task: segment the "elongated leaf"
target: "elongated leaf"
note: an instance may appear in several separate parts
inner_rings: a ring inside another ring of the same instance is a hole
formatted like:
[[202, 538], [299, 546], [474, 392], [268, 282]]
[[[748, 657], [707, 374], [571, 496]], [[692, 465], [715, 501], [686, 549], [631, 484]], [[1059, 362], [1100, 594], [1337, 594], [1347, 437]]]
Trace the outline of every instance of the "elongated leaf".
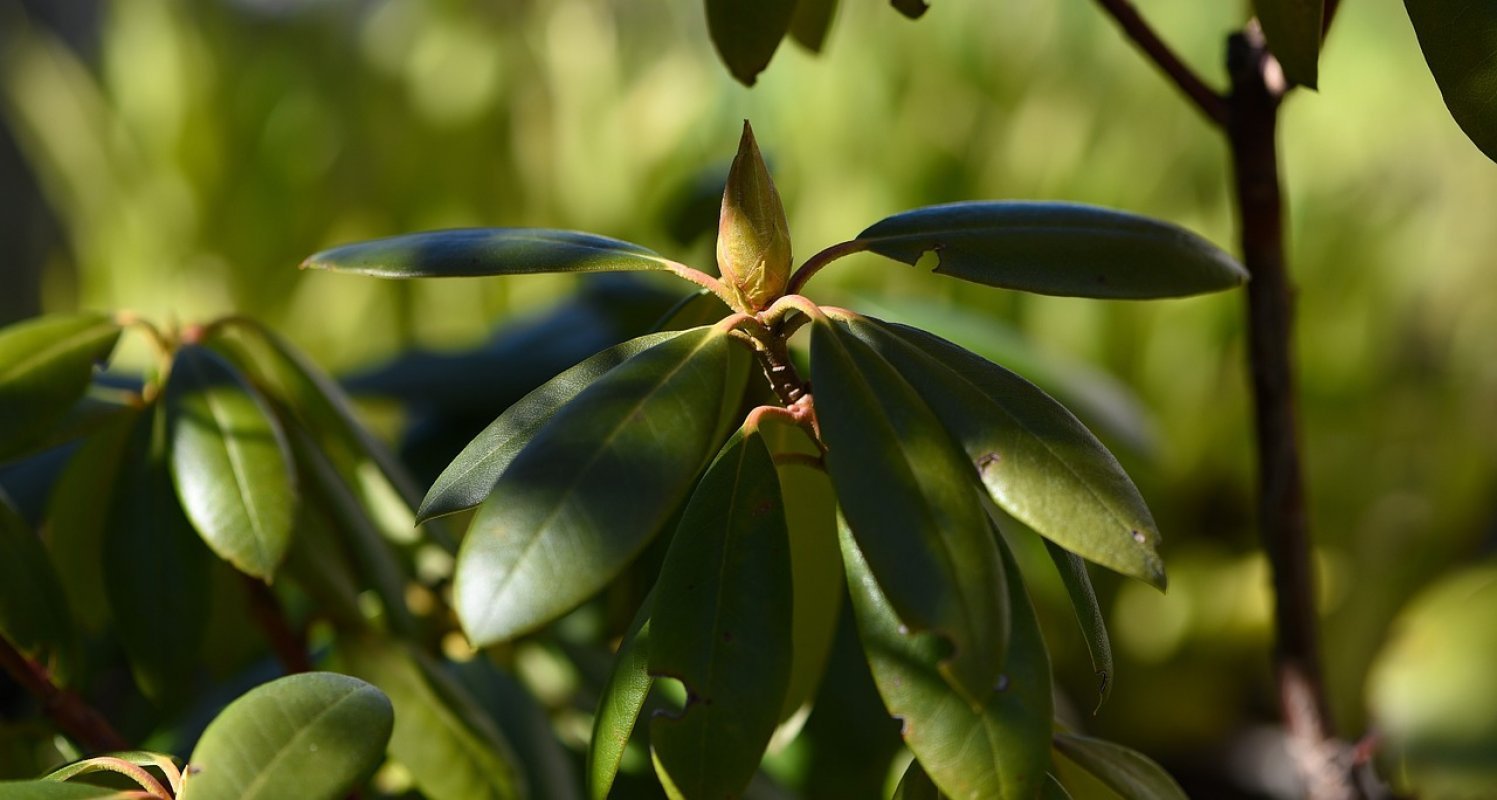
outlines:
[[939, 790], [929, 776], [921, 766], [917, 759], [911, 761], [895, 789], [892, 800], [941, 800], [942, 796]]
[[419, 791], [432, 800], [499, 800], [524, 796], [525, 792], [506, 739], [463, 688], [417, 652], [386, 640], [366, 638], [357, 640], [345, 639], [338, 644], [341, 661], [351, 673], [370, 682], [386, 694], [394, 709], [395, 725], [389, 740], [389, 754], [408, 769]]
[[1166, 580], [1163, 564], [1156, 551], [1160, 536], [1146, 504], [1115, 458], [1066, 409], [1025, 380], [950, 343], [915, 329], [858, 317], [844, 323], [899, 370], [910, 381], [977, 466], [989, 494], [1000, 507], [1041, 534], [1089, 560], [1163, 588]]
[[1083, 559], [1046, 539], [1045, 544], [1069, 595], [1098, 680], [1098, 709], [1107, 698], [1112, 688], [1114, 665], [1109, 636], [1099, 604]]
[[[164, 754], [141, 750], [109, 753], [75, 762], [58, 768], [48, 773], [44, 779], [54, 781], [66, 781], [78, 776], [98, 772], [111, 771], [126, 775], [145, 786], [150, 786], [147, 780], [156, 782], [155, 788], [172, 791], [173, 795], [181, 789], [182, 775], [173, 757]], [[160, 779], [148, 771], [133, 769], [141, 767], [153, 767], [162, 774]]]
[[127, 797], [136, 800], [144, 793], [130, 794], [126, 791], [82, 784], [66, 783], [44, 780], [34, 781], [0, 781], [0, 796], [10, 800], [122, 800]]
[[1405, 5], [1426, 60], [1453, 117], [1473, 143], [1492, 160], [1497, 161], [1497, 72], [1497, 10], [1492, 3], [1473, 0], [1405, 0]]
[[678, 331], [711, 324], [724, 318], [730, 313], [723, 301], [710, 291], [701, 290], [683, 298], [665, 313], [650, 329], [655, 332]]
[[1314, 89], [1317, 84], [1319, 55], [1322, 38], [1324, 0], [1254, 0], [1254, 6], [1265, 37], [1271, 50], [1283, 69], [1285, 76], [1291, 83]]
[[1045, 782], [1041, 789], [1040, 800], [1072, 800], [1072, 796], [1064, 786], [1054, 774], [1047, 774]]
[[226, 361], [205, 347], [188, 345], [177, 352], [164, 396], [169, 420], [172, 474], [182, 505], [195, 528], [214, 552], [243, 572], [270, 582], [287, 548], [297, 505], [292, 468], [284, 435], [265, 402]]
[[798, 0], [791, 22], [790, 33], [797, 42], [813, 53], [821, 53], [832, 23], [836, 15], [839, 0]]
[[4, 493], [0, 491], [0, 634], [24, 654], [49, 666], [64, 683], [74, 666], [76, 654], [76, 635], [64, 592], [41, 541], [12, 506]]
[[31, 442], [43, 438], [53, 426], [63, 419], [88, 386], [94, 365], [110, 356], [121, 329], [110, 317], [97, 314], [50, 315], [0, 329], [0, 459], [23, 451]]
[[538, 628], [572, 608], [604, 586], [649, 542], [684, 498], [726, 429], [726, 418], [736, 407], [747, 377], [747, 351], [721, 332], [704, 327], [653, 346], [595, 382], [547, 422], [504, 472], [489, 499], [480, 506], [459, 555], [454, 586], [455, 607], [469, 637], [480, 646], [507, 639]]
[[1187, 796], [1171, 776], [1156, 763], [1134, 750], [1107, 741], [1059, 732], [1054, 737], [1055, 749], [1078, 766], [1100, 780], [1125, 800], [1186, 800]]
[[634, 244], [592, 234], [563, 230], [527, 228], [475, 228], [431, 231], [344, 245], [315, 254], [304, 261], [301, 268], [315, 268], [393, 278], [493, 276], [555, 272], [582, 272], [667, 269], [667, 261], [649, 249]]
[[1082, 204], [1004, 201], [956, 203], [922, 208], [890, 216], [863, 231], [858, 238], [871, 251], [914, 266], [924, 253], [934, 251], [940, 261], [934, 272], [975, 283], [1051, 295], [1133, 299], [1176, 297], [1232, 288], [1247, 281], [1247, 274], [1231, 257], [1202, 238], [1182, 228], [1142, 216]]
[[789, 29], [792, 16], [795, 12], [796, 0], [706, 0], [706, 13], [710, 38], [730, 73], [745, 86], [753, 86], [759, 73], [767, 66], [779, 44]]
[[115, 625], [140, 687], [147, 696], [167, 704], [183, 698], [197, 668], [209, 609], [208, 567], [210, 555], [181, 509], [168, 471], [165, 415], [159, 407], [140, 415], [130, 435], [110, 505], [110, 526], [103, 541], [104, 586]]
[[191, 754], [185, 785], [178, 800], [279, 800], [290, 797], [311, 800], [342, 798], [372, 772], [381, 760], [394, 723], [391, 701], [376, 688], [353, 677], [322, 672], [292, 675], [258, 687], [232, 702], [207, 728]]
[[882, 589], [903, 623], [915, 632], [934, 632], [951, 647], [940, 661], [941, 672], [974, 708], [984, 705], [1002, 666], [1008, 633], [1008, 611], [1003, 569], [978, 494], [976, 471], [920, 397], [877, 353], [839, 326], [822, 319], [815, 322], [810, 346], [816, 405], [827, 452], [826, 463], [843, 512]]
[[438, 477], [422, 502], [417, 517], [423, 520], [456, 512], [478, 505], [491, 493], [501, 474], [542, 427], [564, 406], [596, 380], [632, 357], [675, 336], [672, 331], [639, 337], [604, 351], [565, 371], [520, 399], [473, 439]]
[[116, 481], [126, 444], [137, 423], [139, 412], [131, 410], [112, 421], [81, 445], [58, 480], [49, 499], [44, 533], [57, 574], [80, 627], [85, 631], [98, 632], [108, 623], [109, 611], [104, 589], [103, 546], [105, 532], [109, 525]]
[[606, 685], [602, 691], [593, 724], [586, 761], [587, 796], [593, 800], [606, 800], [615, 779], [627, 745], [654, 680], [649, 674], [648, 665], [650, 646], [649, 618], [643, 614], [653, 605], [648, 598], [633, 628], [620, 647]]
[[539, 800], [580, 800], [582, 794], [572, 755], [561, 743], [547, 711], [519, 681], [484, 658], [475, 658], [462, 663], [443, 662], [443, 674], [450, 675], [477, 704], [478, 711], [493, 721], [513, 750], [515, 768], [522, 772], [529, 797]]
[[734, 437], [714, 461], [692, 495], [668, 551], [654, 592], [649, 669], [653, 675], [677, 678], [685, 685], [689, 699], [680, 717], [657, 716], [650, 726], [651, 745], [663, 779], [688, 797], [726, 797], [740, 794], [754, 775], [779, 719], [790, 677], [791, 653], [792, 583], [787, 524], [775, 464], [762, 436], [750, 431]]
[[908, 634], [880, 588], [851, 533], [844, 528], [841, 540], [855, 615], [874, 678], [888, 711], [902, 721], [902, 736], [936, 786], [951, 798], [986, 798], [1033, 797], [1042, 788], [1049, 767], [1052, 706], [1049, 658], [1020, 575], [1005, 547], [1003, 560], [1012, 619], [1012, 637], [1004, 672], [984, 705], [975, 709], [942, 679], [939, 669], [941, 644], [928, 634]]

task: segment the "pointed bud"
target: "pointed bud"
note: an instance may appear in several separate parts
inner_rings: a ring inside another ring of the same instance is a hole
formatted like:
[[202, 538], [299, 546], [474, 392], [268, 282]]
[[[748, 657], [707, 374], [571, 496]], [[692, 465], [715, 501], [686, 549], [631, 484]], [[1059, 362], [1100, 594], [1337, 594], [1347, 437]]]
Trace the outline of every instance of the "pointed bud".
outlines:
[[725, 188], [720, 216], [717, 256], [720, 274], [750, 309], [763, 309], [782, 295], [790, 275], [791, 249], [788, 226], [781, 201], [758, 149], [750, 126], [746, 120], [739, 150], [732, 164]]

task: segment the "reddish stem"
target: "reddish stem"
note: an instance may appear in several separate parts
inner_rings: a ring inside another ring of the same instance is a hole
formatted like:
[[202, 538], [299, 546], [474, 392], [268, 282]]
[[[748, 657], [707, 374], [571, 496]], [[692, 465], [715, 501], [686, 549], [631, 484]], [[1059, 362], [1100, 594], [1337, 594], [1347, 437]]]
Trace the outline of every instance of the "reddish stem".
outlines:
[[100, 713], [75, 693], [57, 686], [46, 669], [23, 655], [12, 646], [10, 642], [0, 636], [0, 666], [20, 685], [39, 700], [44, 712], [62, 732], [91, 752], [120, 751], [130, 749], [130, 745]]

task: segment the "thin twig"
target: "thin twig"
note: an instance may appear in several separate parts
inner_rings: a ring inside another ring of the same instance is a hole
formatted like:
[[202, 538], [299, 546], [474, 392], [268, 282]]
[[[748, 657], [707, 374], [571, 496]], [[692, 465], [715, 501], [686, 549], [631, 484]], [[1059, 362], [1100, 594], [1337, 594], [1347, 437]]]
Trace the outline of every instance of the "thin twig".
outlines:
[[39, 700], [45, 713], [63, 733], [92, 752], [120, 751], [130, 749], [130, 745], [100, 713], [75, 693], [57, 686], [52, 680], [47, 670], [24, 656], [0, 636], [0, 667], [25, 689]]
[[305, 638], [292, 628], [277, 597], [269, 586], [255, 578], [241, 574], [242, 582], [246, 591], [250, 613], [277, 657], [288, 674], [307, 672], [312, 670]]
[[1126, 34], [1192, 102], [1206, 117], [1220, 127], [1228, 125], [1228, 108], [1225, 98], [1206, 84], [1154, 31], [1129, 0], [1097, 0], [1098, 4], [1116, 21]]

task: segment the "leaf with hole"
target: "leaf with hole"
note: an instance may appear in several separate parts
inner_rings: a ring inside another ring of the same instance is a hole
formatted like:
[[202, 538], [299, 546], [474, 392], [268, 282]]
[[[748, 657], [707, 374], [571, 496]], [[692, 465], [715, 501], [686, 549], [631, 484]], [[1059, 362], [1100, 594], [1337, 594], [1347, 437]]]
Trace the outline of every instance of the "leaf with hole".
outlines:
[[393, 278], [494, 276], [560, 272], [585, 272], [670, 269], [670, 262], [646, 247], [598, 235], [566, 230], [527, 228], [473, 228], [430, 231], [344, 245], [315, 254], [304, 261], [302, 267]]
[[902, 622], [915, 632], [934, 632], [949, 645], [949, 651], [939, 659], [941, 674], [975, 707], [983, 706], [1001, 669], [1007, 644], [1008, 611], [1003, 569], [980, 498], [976, 471], [917, 391], [871, 348], [839, 325], [824, 319], [814, 322], [811, 345], [812, 372], [822, 436], [828, 448], [825, 461], [842, 510], [878, 584]]
[[687, 690], [688, 702], [678, 717], [659, 715], [650, 724], [650, 742], [662, 780], [687, 797], [737, 797], [752, 779], [778, 721], [791, 675], [792, 578], [785, 510], [775, 464], [763, 438], [754, 431], [736, 435], [721, 451], [692, 494], [670, 546], [653, 593], [649, 673], [680, 680]]
[[1088, 205], [1047, 202], [997, 201], [957, 203], [920, 208], [887, 217], [860, 233], [856, 241], [868, 250], [914, 266], [929, 251], [939, 260], [934, 273], [986, 285], [1052, 295], [1126, 299], [1178, 297], [1233, 288], [1247, 281], [1247, 273], [1229, 255], [1199, 236], [1177, 226], [1138, 215]]
[[921, 330], [856, 317], [844, 324], [899, 370], [962, 445], [996, 504], [1031, 528], [1080, 556], [1163, 589], [1165, 569], [1156, 549], [1160, 538], [1156, 524], [1138, 491], [1114, 457], [1067, 409], [1019, 376]]
[[719, 330], [702, 328], [675, 336], [640, 353], [590, 385], [550, 419], [504, 471], [488, 499], [479, 507], [457, 560], [453, 601], [466, 633], [480, 647], [532, 631], [575, 607], [613, 579], [653, 538], [685, 497], [726, 431], [728, 418], [736, 409], [747, 378], [748, 352]]
[[1421, 49], [1452, 116], [1473, 143], [1493, 161], [1497, 161], [1497, 88], [1497, 10], [1492, 3], [1473, 0], [1405, 0], [1405, 6], [1418, 38]]
[[284, 677], [258, 687], [232, 702], [210, 723], [191, 753], [187, 775], [179, 800], [277, 800], [294, 796], [300, 800], [337, 800], [359, 785], [380, 764], [395, 721], [390, 700], [377, 688], [353, 677], [316, 671]]
[[109, 357], [120, 334], [120, 326], [108, 316], [96, 314], [48, 315], [0, 329], [0, 460], [25, 451], [32, 443], [45, 437], [52, 427], [63, 420], [88, 387], [95, 365]]

